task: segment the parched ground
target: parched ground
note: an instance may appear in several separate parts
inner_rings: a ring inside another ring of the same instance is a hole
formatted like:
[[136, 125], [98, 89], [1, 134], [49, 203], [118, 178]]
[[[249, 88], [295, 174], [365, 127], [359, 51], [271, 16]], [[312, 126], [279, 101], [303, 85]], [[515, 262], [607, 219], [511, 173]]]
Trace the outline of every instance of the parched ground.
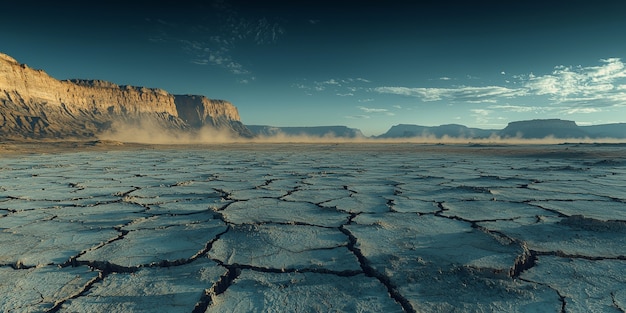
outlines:
[[100, 141], [84, 142], [5, 142], [0, 145], [0, 310], [4, 312], [477, 312], [625, 312], [626, 302], [626, 146], [618, 144], [507, 145], [336, 144], [235, 144], [196, 146], [153, 146]]

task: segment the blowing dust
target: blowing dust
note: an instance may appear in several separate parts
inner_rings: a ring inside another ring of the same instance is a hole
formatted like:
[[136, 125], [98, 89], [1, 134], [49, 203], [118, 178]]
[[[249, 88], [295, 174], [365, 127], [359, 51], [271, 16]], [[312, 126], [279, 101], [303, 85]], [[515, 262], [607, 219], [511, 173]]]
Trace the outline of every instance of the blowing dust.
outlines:
[[487, 138], [479, 138], [422, 136], [406, 138], [344, 137], [338, 137], [331, 133], [322, 136], [278, 134], [271, 136], [257, 136], [253, 138], [244, 138], [229, 130], [218, 130], [209, 126], [194, 130], [185, 130], [169, 128], [164, 128], [155, 121], [145, 120], [131, 123], [115, 122], [109, 130], [98, 135], [98, 139], [131, 143], [152, 144], [179, 144], [183, 145], [196, 144], [258, 143], [278, 144], [287, 143], [296, 143], [301, 144], [312, 143], [316, 144], [335, 143], [366, 143], [370, 144], [379, 143], [387, 143], [398, 144], [402, 143], [421, 144], [508, 144], [516, 145], [523, 144], [532, 144], [595, 143], [626, 143], [626, 139], [608, 138], [558, 138], [551, 136], [539, 139], [531, 139], [519, 137], [502, 137], [494, 135]]

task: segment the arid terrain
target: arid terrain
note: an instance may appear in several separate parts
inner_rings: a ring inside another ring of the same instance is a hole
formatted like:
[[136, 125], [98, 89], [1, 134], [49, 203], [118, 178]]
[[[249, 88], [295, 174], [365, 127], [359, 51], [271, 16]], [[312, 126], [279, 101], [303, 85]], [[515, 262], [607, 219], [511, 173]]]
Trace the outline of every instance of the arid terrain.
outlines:
[[626, 146], [618, 144], [502, 145], [359, 144], [307, 144], [139, 145], [108, 141], [4, 142], [0, 147], [0, 310], [7, 312], [151, 312], [266, 312], [270, 311], [431, 312], [456, 311], [509, 312], [623, 312], [626, 308], [626, 251], [623, 244], [626, 238]]

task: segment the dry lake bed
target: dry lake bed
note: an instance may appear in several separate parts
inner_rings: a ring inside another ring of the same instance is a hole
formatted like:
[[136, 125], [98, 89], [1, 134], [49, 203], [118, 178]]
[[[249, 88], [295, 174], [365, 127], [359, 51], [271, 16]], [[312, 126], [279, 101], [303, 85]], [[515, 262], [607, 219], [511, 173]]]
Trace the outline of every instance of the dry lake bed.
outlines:
[[0, 151], [0, 312], [463, 312], [626, 312], [626, 144], [510, 145], [329, 144], [244, 144], [193, 146], [115, 146], [110, 143], [95, 142], [88, 144], [5, 144]]

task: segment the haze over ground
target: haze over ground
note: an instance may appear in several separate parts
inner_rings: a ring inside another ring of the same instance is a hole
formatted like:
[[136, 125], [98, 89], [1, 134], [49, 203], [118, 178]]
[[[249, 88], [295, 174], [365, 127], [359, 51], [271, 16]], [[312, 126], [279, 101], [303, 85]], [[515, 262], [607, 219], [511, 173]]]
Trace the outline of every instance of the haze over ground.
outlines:
[[460, 3], [449, 1], [410, 3], [399, 1], [376, 3], [358, 1], [326, 2], [300, 1], [289, 4], [278, 1], [258, 2], [221, 0], [208, 2], [180, 1], [166, 4], [109, 2], [89, 3], [74, 1], [39, 3], [25, 1], [6, 4], [0, 14], [0, 50], [35, 68], [41, 68], [57, 79], [78, 78], [96, 78], [122, 84], [161, 88], [175, 94], [200, 94], [233, 102], [239, 108], [243, 123], [282, 126], [344, 125], [361, 129], [365, 135], [378, 135], [397, 124], [437, 125], [451, 123], [483, 128], [503, 128], [510, 121], [540, 118], [559, 118], [577, 121], [581, 125], [623, 122], [626, 115], [626, 68], [623, 61], [626, 42], [620, 37], [626, 23], [626, 3], [615, 1], [527, 1], [518, 3], [487, 1]]

